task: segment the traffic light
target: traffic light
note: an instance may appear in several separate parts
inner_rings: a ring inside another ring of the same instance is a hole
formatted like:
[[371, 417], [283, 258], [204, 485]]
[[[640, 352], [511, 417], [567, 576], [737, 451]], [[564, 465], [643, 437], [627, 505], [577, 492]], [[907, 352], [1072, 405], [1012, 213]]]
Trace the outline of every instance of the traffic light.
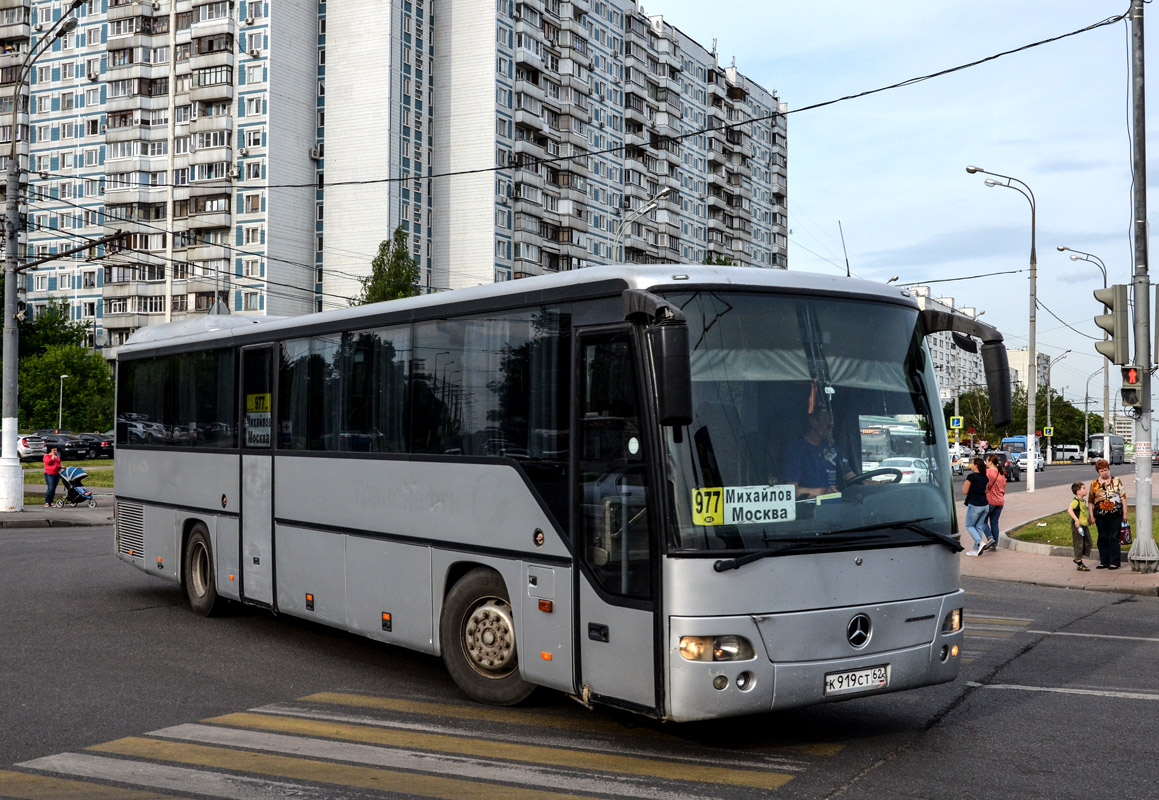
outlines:
[[1141, 383], [1141, 369], [1136, 366], [1122, 366], [1121, 371], [1122, 382], [1121, 395], [1124, 407], [1138, 407], [1142, 406]]
[[1116, 365], [1125, 365], [1129, 360], [1129, 349], [1128, 286], [1121, 284], [1094, 291], [1094, 297], [1105, 305], [1110, 313], [1094, 317], [1095, 324], [1110, 334], [1109, 340], [1095, 343], [1096, 350]]

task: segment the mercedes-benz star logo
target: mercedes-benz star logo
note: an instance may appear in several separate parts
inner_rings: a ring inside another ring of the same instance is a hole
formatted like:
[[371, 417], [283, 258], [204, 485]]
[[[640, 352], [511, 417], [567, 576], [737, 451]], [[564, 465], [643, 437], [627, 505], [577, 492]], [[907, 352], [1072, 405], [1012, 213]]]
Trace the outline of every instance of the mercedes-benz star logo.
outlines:
[[858, 614], [849, 621], [846, 632], [849, 644], [855, 649], [862, 649], [867, 645], [870, 639], [872, 626], [870, 618], [864, 614]]

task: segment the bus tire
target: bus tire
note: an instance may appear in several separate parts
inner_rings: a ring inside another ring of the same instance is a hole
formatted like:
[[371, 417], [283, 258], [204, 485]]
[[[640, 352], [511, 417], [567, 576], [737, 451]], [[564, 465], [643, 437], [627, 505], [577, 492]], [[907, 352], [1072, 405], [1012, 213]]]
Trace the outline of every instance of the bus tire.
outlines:
[[224, 602], [218, 595], [216, 590], [214, 560], [208, 532], [203, 524], [197, 523], [193, 527], [186, 543], [182, 565], [183, 573], [182, 577], [186, 595], [193, 611], [202, 616], [211, 616], [219, 612]]
[[512, 612], [506, 587], [501, 577], [493, 570], [477, 567], [455, 583], [446, 596], [440, 620], [440, 637], [444, 663], [453, 680], [466, 695], [479, 702], [505, 706], [516, 705], [530, 696], [535, 687], [522, 679], [519, 669]]

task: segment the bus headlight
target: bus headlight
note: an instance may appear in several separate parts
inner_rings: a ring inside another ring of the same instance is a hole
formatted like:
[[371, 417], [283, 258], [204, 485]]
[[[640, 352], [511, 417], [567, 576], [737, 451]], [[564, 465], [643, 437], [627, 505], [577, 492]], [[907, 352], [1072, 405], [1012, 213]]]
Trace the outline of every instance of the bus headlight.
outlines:
[[962, 628], [962, 609], [955, 609], [948, 613], [944, 620], [941, 633], [945, 634], [957, 632]]
[[680, 653], [683, 658], [690, 661], [716, 662], [746, 660], [755, 657], [751, 643], [743, 637], [733, 635], [715, 636], [686, 636], [681, 638], [679, 644]]

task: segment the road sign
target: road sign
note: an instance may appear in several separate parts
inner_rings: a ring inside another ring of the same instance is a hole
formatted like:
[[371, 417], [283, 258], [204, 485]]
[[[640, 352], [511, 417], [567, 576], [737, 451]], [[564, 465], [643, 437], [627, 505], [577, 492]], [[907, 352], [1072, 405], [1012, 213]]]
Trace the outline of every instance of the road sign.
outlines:
[[1044, 428], [1044, 437], [1053, 437], [1053, 426], [1048, 426]]
[[950, 416], [950, 428], [955, 430], [963, 428], [963, 416]]

